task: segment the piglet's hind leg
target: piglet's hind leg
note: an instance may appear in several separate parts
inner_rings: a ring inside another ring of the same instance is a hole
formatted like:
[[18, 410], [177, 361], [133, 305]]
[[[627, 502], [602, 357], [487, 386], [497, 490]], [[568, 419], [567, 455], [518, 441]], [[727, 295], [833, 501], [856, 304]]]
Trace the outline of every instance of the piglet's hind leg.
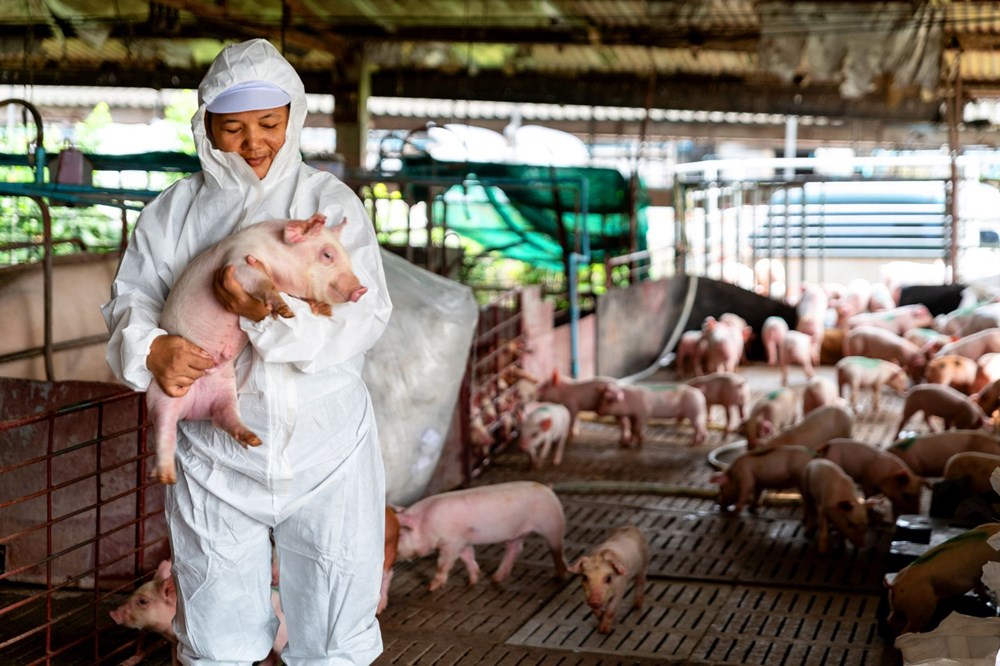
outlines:
[[186, 414], [187, 397], [173, 398], [165, 394], [156, 382], [152, 382], [147, 392], [146, 399], [155, 445], [155, 461], [149, 477], [161, 483], [168, 484], [176, 483], [176, 474], [175, 459], [177, 423]]
[[213, 425], [227, 433], [243, 446], [258, 446], [262, 443], [259, 437], [247, 428], [241, 419], [238, 409], [235, 376], [211, 376], [216, 391], [210, 412]]

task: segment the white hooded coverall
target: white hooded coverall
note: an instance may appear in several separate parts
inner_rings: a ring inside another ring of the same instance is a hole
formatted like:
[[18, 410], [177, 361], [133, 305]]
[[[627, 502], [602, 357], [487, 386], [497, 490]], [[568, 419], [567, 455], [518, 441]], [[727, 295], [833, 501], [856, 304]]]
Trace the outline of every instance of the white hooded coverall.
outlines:
[[[240, 414], [247, 426], [263, 440], [261, 447], [245, 448], [207, 421], [181, 421], [177, 451], [178, 483], [167, 488], [166, 509], [179, 600], [174, 626], [179, 639], [178, 658], [185, 664], [246, 664], [266, 657], [278, 625], [270, 603], [271, 563], [269, 528], [273, 528], [280, 564], [280, 593], [289, 639], [281, 657], [292, 665], [371, 663], [382, 651], [382, 641], [375, 613], [379, 598], [384, 540], [384, 473], [371, 401], [361, 375], [365, 354], [383, 333], [391, 311], [378, 245], [366, 211], [354, 192], [331, 174], [303, 165], [298, 148], [307, 110], [303, 83], [289, 63], [264, 39], [228, 46], [214, 61], [199, 88], [199, 107], [191, 123], [203, 171], [178, 181], [143, 209], [113, 284], [112, 299], [101, 308], [112, 335], [106, 357], [115, 374], [131, 388], [144, 392], [153, 378], [145, 363], [153, 339], [166, 333], [157, 323], [167, 292], [190, 260], [219, 240], [248, 225], [275, 218], [305, 219], [320, 211], [332, 225], [348, 218], [340, 238], [367, 293], [359, 302], [335, 306], [332, 318], [312, 315], [306, 303], [289, 297], [295, 318], [239, 321], [251, 342], [236, 360]], [[286, 140], [262, 180], [238, 154], [215, 150], [206, 135], [205, 106], [225, 88], [247, 80], [269, 80], [292, 98]]]

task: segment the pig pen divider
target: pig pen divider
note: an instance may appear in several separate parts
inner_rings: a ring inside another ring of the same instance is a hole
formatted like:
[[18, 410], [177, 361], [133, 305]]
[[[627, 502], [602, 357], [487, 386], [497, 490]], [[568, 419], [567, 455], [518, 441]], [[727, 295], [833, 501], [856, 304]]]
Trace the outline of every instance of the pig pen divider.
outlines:
[[41, 382], [0, 378], [5, 418], [19, 410], [26, 415], [0, 420], [0, 628], [0, 664], [120, 663], [157, 647], [162, 649], [164, 641], [143, 641], [135, 630], [116, 626], [108, 613], [150, 573], [169, 551], [163, 509], [163, 487], [147, 481], [148, 460], [154, 453], [148, 448], [144, 396], [116, 385], [84, 382]]

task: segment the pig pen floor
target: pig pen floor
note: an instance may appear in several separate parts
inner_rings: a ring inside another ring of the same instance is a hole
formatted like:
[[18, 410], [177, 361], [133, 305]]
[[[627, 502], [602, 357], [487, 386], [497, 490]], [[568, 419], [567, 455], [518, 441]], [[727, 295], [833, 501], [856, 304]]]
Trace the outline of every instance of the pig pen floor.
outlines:
[[[888, 528], [871, 538], [863, 550], [840, 546], [822, 557], [803, 534], [794, 494], [777, 497], [754, 514], [721, 514], [712, 496], [710, 453], [736, 438], [722, 433], [721, 407], [712, 416], [707, 443], [690, 448], [690, 427], [656, 422], [648, 425], [643, 449], [620, 449], [618, 425], [586, 419], [559, 467], [530, 472], [526, 455], [514, 450], [499, 455], [473, 486], [530, 478], [553, 486], [563, 503], [566, 519], [566, 558], [570, 563], [619, 525], [633, 522], [646, 533], [652, 553], [642, 610], [632, 610], [630, 589], [610, 635], [599, 634], [577, 580], [558, 581], [542, 538], [530, 535], [509, 579], [498, 585], [488, 578], [503, 557], [502, 544], [476, 548], [484, 579], [470, 588], [463, 565], [457, 563], [445, 588], [432, 593], [426, 590], [435, 570], [434, 556], [396, 564], [387, 608], [380, 617], [385, 649], [376, 664], [450, 665], [481, 664], [540, 665], [683, 664], [888, 666], [900, 662], [896, 649], [877, 633], [877, 612], [891, 537]], [[889, 442], [895, 430], [903, 399], [886, 391], [879, 416], [869, 413], [870, 396], [863, 396], [854, 436], [870, 442]], [[762, 364], [741, 369], [750, 380], [753, 400], [781, 385], [779, 372]], [[165, 643], [155, 635], [146, 635], [144, 665], [165, 666], [171, 661]], [[132, 640], [135, 631], [111, 625], [100, 633], [100, 643]], [[0, 664], [28, 664], [38, 656], [25, 659], [0, 649]], [[806, 382], [801, 372], [792, 371], [789, 384], [800, 391]], [[643, 383], [669, 382], [673, 376], [663, 371]], [[86, 658], [55, 661], [61, 664], [92, 664]], [[833, 378], [833, 367], [822, 367], [819, 373]]]
[[[842, 546], [821, 557], [802, 533], [798, 505], [777, 501], [753, 515], [732, 516], [721, 513], [706, 491], [712, 491], [709, 452], [736, 438], [723, 438], [721, 407], [715, 407], [708, 441], [701, 447], [689, 447], [690, 428], [656, 423], [646, 430], [646, 445], [640, 450], [619, 448], [617, 425], [587, 420], [559, 467], [530, 472], [526, 455], [515, 450], [501, 454], [473, 485], [532, 479], [553, 485], [563, 503], [567, 522], [566, 557], [570, 563], [619, 525], [633, 522], [647, 534], [652, 551], [643, 609], [631, 610], [631, 589], [610, 635], [599, 634], [578, 582], [555, 580], [551, 559], [540, 536], [529, 537], [509, 579], [498, 585], [485, 577], [501, 562], [503, 546], [478, 547], [475, 554], [485, 576], [476, 586], [468, 586], [464, 566], [457, 563], [445, 588], [431, 594], [426, 588], [435, 570], [434, 556], [397, 564], [387, 609], [380, 618], [386, 651], [376, 664], [680, 664], [799, 665], [804, 664], [875, 665], [899, 663], [897, 650], [877, 633], [877, 611], [891, 536], [887, 529], [871, 537], [863, 550]], [[872, 442], [891, 441], [903, 399], [885, 392], [880, 415], [868, 414], [869, 395], [863, 397], [854, 437]], [[751, 381], [753, 400], [780, 385], [780, 372], [759, 364], [742, 369]], [[806, 381], [800, 372], [790, 372], [789, 384], [800, 391]], [[665, 371], [643, 383], [671, 381]], [[820, 373], [833, 378], [833, 368], [823, 367]]]

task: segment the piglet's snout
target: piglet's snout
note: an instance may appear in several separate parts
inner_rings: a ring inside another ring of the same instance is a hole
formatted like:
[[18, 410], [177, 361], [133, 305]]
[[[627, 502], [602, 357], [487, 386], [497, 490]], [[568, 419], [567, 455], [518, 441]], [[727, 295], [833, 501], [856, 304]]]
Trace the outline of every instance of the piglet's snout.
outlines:
[[348, 298], [350, 302], [357, 302], [368, 292], [368, 287], [360, 286], [352, 291], [351, 291]]

